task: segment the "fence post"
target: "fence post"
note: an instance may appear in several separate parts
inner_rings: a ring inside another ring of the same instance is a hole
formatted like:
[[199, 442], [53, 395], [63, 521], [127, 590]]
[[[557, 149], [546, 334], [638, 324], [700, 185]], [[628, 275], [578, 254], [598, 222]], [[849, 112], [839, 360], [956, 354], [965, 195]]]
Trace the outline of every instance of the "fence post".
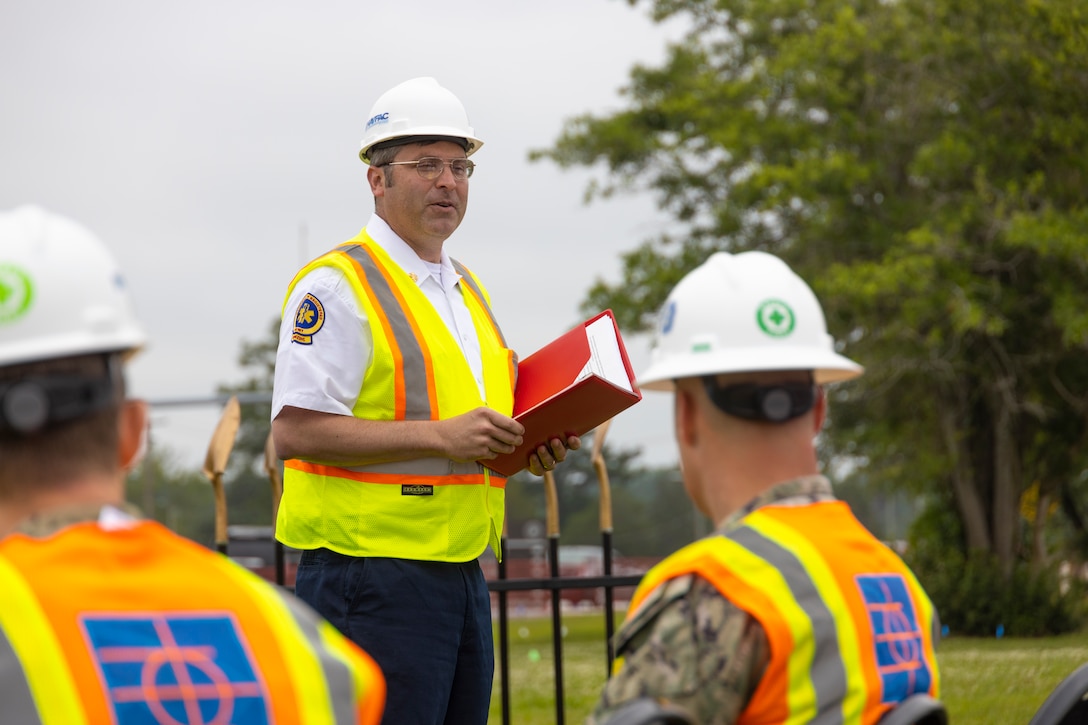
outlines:
[[[554, 662], [556, 703], [556, 725], [564, 725], [564, 705], [562, 651], [561, 590], [553, 587], [551, 594]], [[558, 499], [554, 475], [552, 471], [545, 471], [544, 476], [546, 500], [546, 519], [547, 533], [549, 541], [551, 575], [553, 579], [560, 577], [559, 560], [559, 520]]]
[[[612, 535], [613, 531], [612, 506], [608, 473], [606, 463], [602, 454], [603, 445], [612, 419], [608, 419], [595, 430], [591, 461], [599, 482], [600, 491], [599, 524], [602, 538], [603, 574], [606, 578], [612, 576]], [[614, 626], [613, 603], [613, 587], [607, 584], [604, 588], [604, 607], [606, 650], [606, 677], [610, 676], [614, 657], [613, 642]]]
[[[507, 600], [507, 593], [504, 588], [497, 592], [499, 607], [499, 640], [501, 696], [501, 712], [503, 725], [510, 725], [510, 701], [508, 623]], [[497, 563], [497, 577], [501, 581], [506, 579], [506, 565], [505, 556], [499, 556]], [[504, 555], [507, 551], [507, 519], [504, 518], [503, 530], [500, 539], [500, 553]]]

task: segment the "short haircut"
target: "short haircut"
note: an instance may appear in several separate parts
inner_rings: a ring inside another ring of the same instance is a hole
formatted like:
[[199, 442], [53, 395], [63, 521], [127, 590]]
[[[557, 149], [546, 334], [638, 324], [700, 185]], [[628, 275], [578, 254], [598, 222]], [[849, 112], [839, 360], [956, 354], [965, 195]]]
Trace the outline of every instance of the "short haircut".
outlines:
[[118, 359], [112, 355], [95, 354], [27, 363], [0, 368], [0, 383], [14, 382], [34, 377], [78, 377], [97, 380], [111, 377], [115, 379], [114, 402], [79, 418], [49, 425], [42, 430], [29, 434], [22, 434], [11, 431], [0, 432], [0, 501], [21, 498], [21, 489], [62, 488], [68, 483], [82, 476], [116, 473], [118, 467], [119, 437], [119, 413], [124, 394]]
[[[403, 146], [387, 146], [380, 148], [374, 149], [370, 152], [369, 156], [372, 168], [382, 167], [390, 162], [394, 161], [397, 154]], [[384, 174], [384, 186], [387, 188], [393, 186], [393, 177], [392, 175], [394, 167], [385, 167]], [[375, 204], [377, 207], [377, 200], [375, 197]]]

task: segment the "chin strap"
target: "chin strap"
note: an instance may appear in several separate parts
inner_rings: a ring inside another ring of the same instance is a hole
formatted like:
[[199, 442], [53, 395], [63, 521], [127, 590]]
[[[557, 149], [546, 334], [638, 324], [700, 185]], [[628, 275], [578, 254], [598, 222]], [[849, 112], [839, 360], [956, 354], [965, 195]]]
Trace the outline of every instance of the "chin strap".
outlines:
[[107, 374], [93, 377], [74, 375], [31, 376], [8, 382], [0, 382], [0, 433], [13, 433], [19, 435], [33, 435], [52, 425], [80, 418], [108, 407], [118, 400], [120, 373], [116, 356], [110, 356]]
[[718, 409], [725, 413], [748, 420], [782, 423], [803, 415], [813, 408], [817, 394], [814, 382], [787, 382], [764, 385], [747, 383], [718, 387], [714, 376], [706, 376], [702, 378], [708, 396]]

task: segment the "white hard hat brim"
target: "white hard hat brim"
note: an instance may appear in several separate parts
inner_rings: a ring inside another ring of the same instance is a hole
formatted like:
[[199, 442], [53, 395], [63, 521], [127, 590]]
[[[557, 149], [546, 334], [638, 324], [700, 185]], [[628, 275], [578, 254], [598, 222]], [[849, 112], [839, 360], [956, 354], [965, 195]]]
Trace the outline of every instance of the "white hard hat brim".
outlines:
[[402, 134], [392, 133], [386, 136], [380, 136], [360, 151], [359, 156], [361, 160], [369, 165], [369, 152], [378, 145], [387, 144], [392, 141], [398, 141], [405, 145], [412, 143], [414, 138], [427, 139], [435, 137], [442, 137], [464, 141], [466, 149], [466, 156], [471, 156], [482, 147], [483, 141], [476, 137], [465, 133], [463, 129], [440, 126], [413, 128], [410, 133]]
[[676, 357], [652, 364], [638, 379], [639, 387], [648, 390], [670, 391], [674, 389], [673, 381], [684, 378], [721, 374], [783, 370], [812, 370], [816, 384], [832, 383], [856, 378], [864, 372], [864, 367], [845, 357], [831, 351], [821, 352], [808, 347], [774, 346], [773, 347], [726, 350], [695, 356]]

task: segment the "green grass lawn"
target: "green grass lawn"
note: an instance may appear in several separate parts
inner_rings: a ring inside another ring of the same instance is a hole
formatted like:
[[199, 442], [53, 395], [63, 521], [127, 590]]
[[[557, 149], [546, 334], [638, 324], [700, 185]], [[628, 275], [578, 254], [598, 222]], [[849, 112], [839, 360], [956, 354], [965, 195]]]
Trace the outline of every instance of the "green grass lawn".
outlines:
[[[951, 637], [941, 642], [937, 652], [942, 680], [942, 698], [950, 714], [950, 725], [1026, 725], [1053, 688], [1074, 669], [1088, 661], [1088, 631], [1060, 637], [1035, 639], [1002, 638], [978, 639]], [[510, 619], [510, 725], [553, 725], [558, 721], [554, 693], [554, 662], [550, 615], [542, 618]], [[580, 724], [591, 711], [606, 677], [603, 613], [563, 615], [563, 625], [567, 630], [562, 642], [564, 723]], [[501, 725], [501, 687], [498, 654], [489, 725]]]

